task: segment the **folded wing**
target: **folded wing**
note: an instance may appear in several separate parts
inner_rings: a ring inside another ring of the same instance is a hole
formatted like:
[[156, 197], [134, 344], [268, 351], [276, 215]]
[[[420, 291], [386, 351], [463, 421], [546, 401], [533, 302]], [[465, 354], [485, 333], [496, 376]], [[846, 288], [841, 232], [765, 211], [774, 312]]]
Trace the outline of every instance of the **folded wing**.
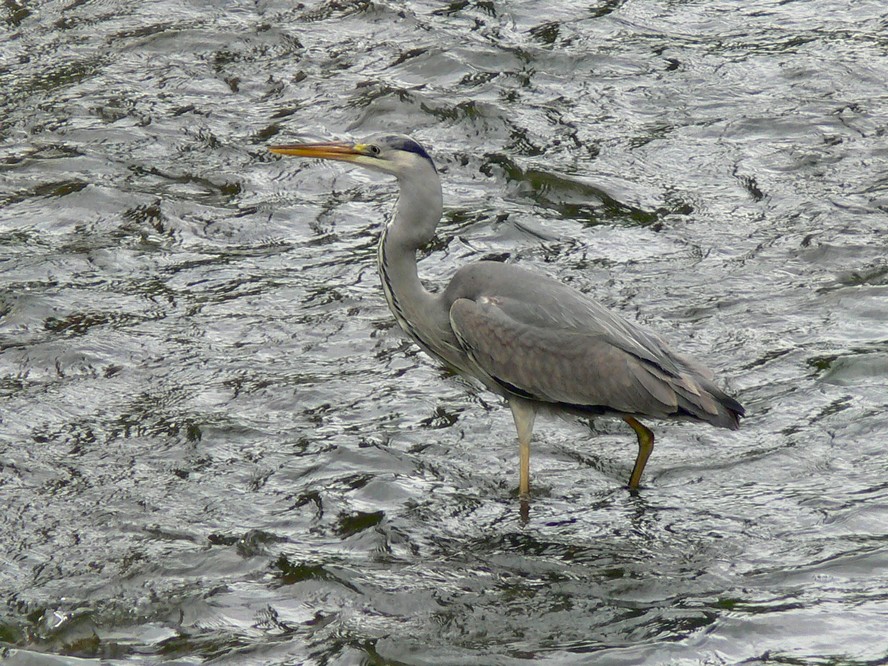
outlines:
[[478, 373], [510, 394], [581, 411], [606, 411], [659, 418], [681, 416], [706, 421], [723, 427], [736, 428], [743, 408], [714, 385], [708, 371], [695, 362], [672, 352], [658, 336], [617, 316], [575, 291], [564, 289], [570, 303], [561, 298], [537, 298], [530, 294], [456, 299], [450, 307], [450, 322], [457, 339]]

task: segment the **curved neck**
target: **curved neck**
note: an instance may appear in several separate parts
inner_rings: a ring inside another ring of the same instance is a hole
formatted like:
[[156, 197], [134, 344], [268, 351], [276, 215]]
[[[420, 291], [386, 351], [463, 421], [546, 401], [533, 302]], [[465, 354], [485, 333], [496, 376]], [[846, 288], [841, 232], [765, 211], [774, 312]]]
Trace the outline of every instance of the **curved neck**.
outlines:
[[422, 330], [434, 323], [430, 321], [435, 310], [432, 306], [434, 295], [427, 290], [419, 279], [417, 269], [416, 252], [432, 240], [443, 209], [440, 182], [433, 170], [414, 178], [406, 177], [399, 178], [400, 196], [393, 216], [381, 234], [378, 252], [378, 267], [386, 298], [390, 308], [403, 329], [421, 344]]
[[436, 173], [430, 170], [415, 177], [399, 177], [400, 193], [394, 214], [388, 223], [385, 236], [393, 248], [414, 253], [433, 239], [436, 228], [441, 218], [443, 208], [440, 181]]

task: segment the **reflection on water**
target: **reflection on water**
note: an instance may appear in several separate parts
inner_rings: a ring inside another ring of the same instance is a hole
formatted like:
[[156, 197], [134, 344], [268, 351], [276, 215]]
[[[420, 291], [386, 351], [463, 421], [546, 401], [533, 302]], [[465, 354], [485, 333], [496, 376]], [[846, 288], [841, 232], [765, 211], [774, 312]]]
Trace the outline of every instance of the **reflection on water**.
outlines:
[[[878, 94], [888, 76], [884, 11], [878, 3], [563, 3], [544, 12], [532, 3], [269, 3], [209, 7], [164, 3], [5, 3], [0, 52], [0, 357], [1, 641], [11, 664], [65, 660], [352, 664], [601, 663], [878, 663], [888, 652], [882, 628], [888, 603], [888, 487], [885, 483], [885, 228], [888, 184], [883, 142], [888, 106]], [[510, 416], [496, 399], [442, 370], [400, 336], [383, 301], [374, 266], [376, 230], [395, 200], [393, 184], [332, 165], [278, 161], [264, 151], [269, 142], [366, 134], [381, 130], [412, 131], [433, 151], [444, 181], [445, 219], [421, 266], [429, 282], [442, 281], [466, 261], [495, 256], [546, 271], [658, 330], [728, 379], [750, 414], [738, 434], [679, 424], [657, 424], [658, 444], [639, 495], [623, 489], [636, 446], [622, 423], [540, 423], [533, 461], [536, 493], [524, 526], [515, 495], [517, 459]]]

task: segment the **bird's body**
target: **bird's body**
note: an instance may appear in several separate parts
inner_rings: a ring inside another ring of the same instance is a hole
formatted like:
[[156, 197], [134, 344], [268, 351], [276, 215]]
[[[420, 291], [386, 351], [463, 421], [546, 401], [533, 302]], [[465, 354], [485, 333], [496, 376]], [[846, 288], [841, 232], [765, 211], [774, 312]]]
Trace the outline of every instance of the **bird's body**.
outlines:
[[379, 270], [386, 299], [401, 328], [425, 351], [459, 373], [479, 380], [485, 387], [506, 399], [514, 416], [520, 444], [520, 492], [525, 496], [529, 490], [529, 449], [535, 414], [540, 410], [577, 415], [613, 414], [622, 417], [638, 434], [639, 452], [629, 483], [635, 489], [653, 446], [653, 434], [636, 419], [640, 417], [688, 419], [735, 430], [744, 411], [741, 405], [714, 385], [712, 375], [700, 364], [671, 350], [657, 334], [618, 316], [585, 295], [549, 277], [511, 264], [481, 261], [460, 268], [445, 289], [433, 293], [419, 280], [415, 253], [432, 239], [443, 210], [440, 181], [428, 153], [408, 136], [388, 135], [359, 144], [302, 144], [272, 147], [275, 153], [349, 161], [397, 176], [401, 189], [398, 207], [381, 234], [378, 256]]

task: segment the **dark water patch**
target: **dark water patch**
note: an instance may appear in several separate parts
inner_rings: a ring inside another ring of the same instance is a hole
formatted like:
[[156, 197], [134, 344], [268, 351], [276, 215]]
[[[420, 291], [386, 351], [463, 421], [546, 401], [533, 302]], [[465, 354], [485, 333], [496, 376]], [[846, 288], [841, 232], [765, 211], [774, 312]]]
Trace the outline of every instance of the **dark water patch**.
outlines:
[[501, 169], [507, 182], [518, 185], [518, 193], [529, 198], [542, 207], [554, 210], [566, 218], [598, 224], [618, 218], [629, 218], [636, 224], [647, 226], [655, 224], [658, 219], [657, 214], [645, 211], [618, 201], [601, 189], [565, 176], [532, 168], [524, 169], [504, 155], [490, 155], [481, 170], [488, 175], [493, 175], [495, 169]]
[[77, 180], [71, 180], [67, 181], [59, 181], [44, 183], [36, 186], [28, 191], [14, 193], [9, 195], [4, 199], [0, 201], [0, 205], [4, 206], [32, 199], [38, 197], [63, 197], [82, 190], [88, 186], [88, 183]]

